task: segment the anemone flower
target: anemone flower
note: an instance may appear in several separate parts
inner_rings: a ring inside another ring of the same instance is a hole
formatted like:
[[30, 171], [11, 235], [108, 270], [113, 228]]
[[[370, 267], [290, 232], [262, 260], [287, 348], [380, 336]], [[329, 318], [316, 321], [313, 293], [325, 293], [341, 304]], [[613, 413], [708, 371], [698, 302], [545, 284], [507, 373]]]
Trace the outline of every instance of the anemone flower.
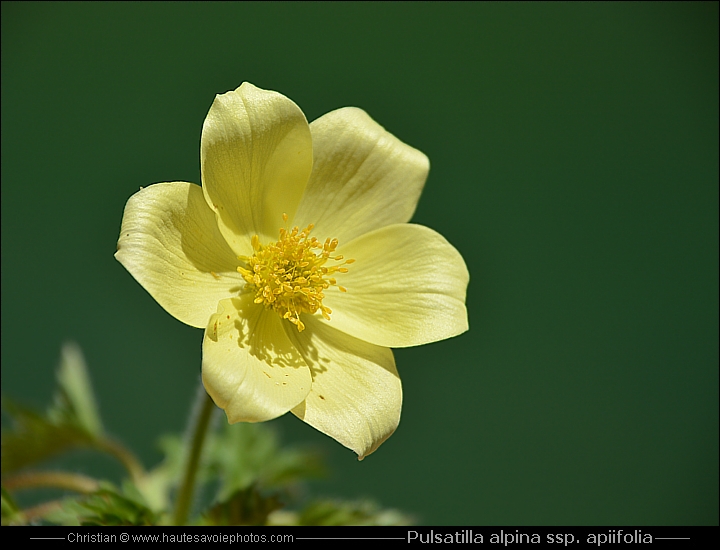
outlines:
[[267, 421], [289, 412], [364, 457], [374, 451], [397, 427], [401, 414], [402, 388], [391, 348], [421, 345], [455, 336], [468, 329], [465, 296], [469, 275], [461, 254], [440, 235], [427, 227], [409, 223], [430, 169], [427, 156], [392, 136], [359, 108], [341, 108], [308, 123], [299, 107], [283, 95], [245, 83], [236, 90], [217, 96], [204, 122], [201, 139], [201, 186], [185, 182], [158, 183], [142, 189], [127, 201], [115, 257], [167, 312], [187, 325], [205, 329], [202, 353], [202, 380], [207, 392], [231, 423]]

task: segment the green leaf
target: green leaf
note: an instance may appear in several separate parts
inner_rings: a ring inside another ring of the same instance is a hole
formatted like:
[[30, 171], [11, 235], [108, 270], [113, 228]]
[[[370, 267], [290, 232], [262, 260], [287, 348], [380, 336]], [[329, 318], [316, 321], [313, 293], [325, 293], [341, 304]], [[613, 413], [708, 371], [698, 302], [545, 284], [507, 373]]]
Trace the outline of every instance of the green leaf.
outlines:
[[[306, 451], [280, 448], [274, 431], [264, 425], [243, 423], [234, 425], [226, 424], [215, 433], [209, 436], [198, 473], [198, 485], [217, 484], [216, 501], [229, 502], [235, 494], [254, 485], [267, 488], [285, 489], [290, 485], [308, 477], [318, 477], [324, 471], [318, 454]], [[159, 439], [159, 446], [164, 456], [163, 461], [139, 480], [137, 487], [151, 509], [157, 512], [170, 509], [172, 493], [182, 475], [186, 449], [183, 439], [176, 435], [165, 435]]]
[[324, 473], [324, 468], [317, 453], [302, 450], [281, 448], [274, 431], [265, 425], [245, 423], [231, 425], [227, 424], [209, 439], [205, 463], [206, 472], [204, 477], [211, 476], [221, 479], [217, 498], [221, 501], [228, 500], [232, 494], [256, 484], [269, 488], [286, 486], [306, 478], [318, 477]]
[[103, 429], [83, 357], [79, 347], [75, 344], [67, 344], [62, 348], [60, 365], [57, 372], [58, 388], [52, 404], [44, 416], [30, 409], [3, 398], [3, 406], [11, 418], [13, 423], [10, 430], [4, 430], [2, 434], [2, 473], [5, 474], [52, 457], [71, 448], [94, 446], [103, 436]]
[[63, 498], [59, 506], [51, 510], [43, 516], [44, 524], [60, 525], [67, 526], [80, 526], [80, 522], [78, 518], [78, 511], [82, 509], [79, 503], [80, 499], [87, 498], [84, 496], [74, 495]]
[[203, 524], [218, 526], [257, 526], [266, 525], [268, 517], [273, 511], [280, 509], [283, 505], [276, 494], [265, 496], [254, 486], [237, 491], [227, 500], [215, 505], [203, 515]]
[[66, 500], [63, 504], [63, 513], [55, 516], [48, 516], [48, 521], [60, 520], [65, 524], [67, 520], [72, 518], [72, 522], [76, 522], [82, 526], [146, 526], [158, 524], [158, 516], [136, 497], [122, 493], [107, 483], [102, 489], [89, 495]]
[[51, 457], [71, 448], [92, 445], [94, 441], [93, 437], [85, 430], [74, 424], [52, 419], [4, 399], [3, 406], [12, 420], [13, 424], [11, 428], [2, 432], [2, 453], [1, 470], [3, 475], [20, 469]]
[[20, 525], [24, 523], [24, 518], [22, 513], [8, 492], [2, 487], [1, 510], [2, 525]]
[[96, 401], [82, 352], [78, 345], [74, 343], [65, 343], [61, 351], [61, 360], [57, 375], [59, 386], [55, 401], [55, 405], [51, 410], [50, 415], [55, 414], [85, 430], [97, 440], [104, 433]]
[[397, 525], [412, 525], [413, 521], [411, 517], [396, 510], [388, 509], [382, 510], [374, 503], [370, 501], [359, 501], [355, 502], [328, 500], [313, 501], [297, 515], [297, 525], [314, 526], [374, 526]]
[[165, 458], [161, 463], [152, 470], [146, 473], [138, 483], [137, 488], [152, 510], [159, 512], [170, 508], [170, 500], [171, 492], [176, 486], [181, 476], [185, 451], [182, 438], [175, 435], [165, 435], [160, 438], [159, 447]]

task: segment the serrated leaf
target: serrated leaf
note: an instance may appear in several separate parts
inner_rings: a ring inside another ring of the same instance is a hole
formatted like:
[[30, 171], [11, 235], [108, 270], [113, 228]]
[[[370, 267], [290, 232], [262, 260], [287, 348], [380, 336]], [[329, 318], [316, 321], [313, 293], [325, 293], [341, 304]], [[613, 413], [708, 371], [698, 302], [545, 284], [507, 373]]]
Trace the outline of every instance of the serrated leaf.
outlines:
[[270, 514], [274, 511], [280, 509], [283, 505], [278, 496], [274, 494], [268, 495], [262, 495], [255, 485], [242, 490], [237, 491], [227, 500], [215, 505], [203, 515], [203, 524], [218, 526], [258, 526], [265, 525]]
[[60, 506], [50, 511], [44, 515], [43, 520], [47, 523], [55, 525], [72, 526], [80, 526], [80, 522], [78, 518], [78, 511], [81, 509], [78, 503], [79, 500], [86, 497], [79, 495], [74, 495], [63, 498], [60, 502]]
[[60, 365], [57, 374], [58, 386], [53, 404], [44, 415], [3, 398], [3, 405], [13, 422], [12, 428], [2, 432], [2, 473], [5, 474], [52, 457], [71, 448], [82, 446], [91, 446], [103, 436], [103, 430], [82, 353], [76, 344], [67, 344], [62, 348]]
[[206, 475], [217, 476], [221, 482], [217, 498], [221, 501], [227, 500], [238, 491], [246, 489], [255, 483], [265, 487], [278, 487], [296, 482], [302, 479], [320, 476], [324, 471], [319, 455], [308, 451], [280, 448], [275, 433], [267, 426], [259, 424], [241, 423], [233, 425], [226, 424], [223, 428], [213, 435], [208, 443], [208, 451], [205, 463]]
[[28, 408], [22, 407], [4, 398], [3, 405], [13, 422], [12, 429], [2, 431], [2, 453], [1, 470], [3, 475], [54, 456], [73, 447], [93, 445], [94, 439], [92, 435], [77, 425], [65, 422], [59, 419], [50, 419]]
[[157, 512], [170, 509], [170, 495], [181, 477], [185, 450], [182, 439], [178, 436], [172, 435], [165, 435], [160, 438], [158, 445], [164, 456], [163, 461], [152, 470], [146, 473], [138, 483], [137, 488], [151, 509]]
[[157, 524], [158, 516], [143, 503], [106, 485], [103, 489], [89, 495], [69, 500], [63, 505], [65, 517], [74, 517], [80, 526], [147, 526]]
[[74, 343], [65, 343], [61, 351], [61, 359], [57, 374], [57, 380], [59, 385], [55, 400], [55, 405], [49, 412], [49, 416], [57, 415], [65, 420], [65, 423], [75, 424], [96, 439], [100, 438], [103, 433], [103, 429], [96, 401], [83, 355], [79, 346]]
[[411, 525], [413, 522], [411, 517], [396, 510], [388, 509], [382, 510], [374, 503], [370, 501], [349, 501], [319, 500], [310, 503], [297, 515], [297, 524], [307, 526], [375, 526], [398, 525]]

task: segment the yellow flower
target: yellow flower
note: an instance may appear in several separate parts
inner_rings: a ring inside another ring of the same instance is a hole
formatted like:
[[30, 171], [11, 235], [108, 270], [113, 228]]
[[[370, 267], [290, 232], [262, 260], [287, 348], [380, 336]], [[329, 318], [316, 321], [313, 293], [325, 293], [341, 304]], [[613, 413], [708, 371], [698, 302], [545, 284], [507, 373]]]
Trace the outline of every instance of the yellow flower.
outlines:
[[204, 122], [201, 139], [201, 187], [187, 182], [158, 183], [140, 190], [126, 204], [116, 257], [143, 287], [177, 320], [204, 329], [202, 379], [209, 396], [226, 412], [229, 422], [270, 420], [289, 411], [363, 457], [374, 451], [398, 427], [403, 391], [390, 347], [415, 346], [455, 336], [468, 329], [465, 294], [469, 276], [461, 255], [439, 234], [423, 226], [409, 224], [430, 167], [426, 156], [391, 135], [358, 108], [343, 108], [329, 113], [309, 124], [299, 107], [283, 95], [245, 83], [236, 90], [217, 96]]

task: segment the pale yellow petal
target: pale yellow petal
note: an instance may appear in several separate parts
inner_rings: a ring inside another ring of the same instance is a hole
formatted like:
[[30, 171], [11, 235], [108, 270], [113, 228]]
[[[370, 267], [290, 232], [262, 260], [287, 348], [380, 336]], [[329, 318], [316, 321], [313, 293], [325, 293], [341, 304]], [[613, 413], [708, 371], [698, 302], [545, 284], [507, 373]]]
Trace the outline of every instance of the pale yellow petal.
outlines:
[[291, 411], [304, 421], [357, 453], [360, 459], [370, 454], [395, 431], [400, 419], [402, 400], [401, 382], [395, 366], [393, 355], [390, 349], [370, 344], [349, 336], [321, 322], [315, 317], [307, 317], [305, 331], [298, 333], [294, 326], [285, 327], [289, 337], [302, 354], [312, 373], [312, 389], [304, 401]]
[[139, 191], [129, 199], [126, 205], [115, 257], [166, 311], [181, 321], [195, 327], [205, 327], [210, 316], [215, 313], [218, 301], [234, 295], [245, 285], [236, 269], [239, 262], [219, 231], [214, 214], [205, 201], [200, 186], [184, 182], [154, 184]]
[[262, 241], [277, 240], [279, 227], [283, 226], [283, 212], [292, 218], [297, 208], [312, 168], [312, 141], [308, 124], [303, 113], [295, 103], [277, 92], [262, 90], [244, 82], [237, 90], [216, 96], [203, 125], [201, 144], [201, 168], [204, 192], [209, 205], [217, 212], [220, 229], [239, 256], [252, 253], [249, 245], [251, 236], [258, 234]]
[[244, 421], [251, 422], [266, 421], [284, 414], [304, 400], [310, 390], [312, 382], [310, 371], [302, 357], [287, 337], [282, 326], [283, 320], [274, 312], [254, 303], [252, 294], [244, 294], [239, 297], [220, 302], [216, 314], [211, 317], [203, 341], [202, 378], [205, 389], [219, 407], [225, 410], [229, 423]]
[[468, 323], [465, 299], [469, 275], [463, 259], [457, 250], [436, 232], [424, 226], [409, 224], [399, 224], [385, 227], [359, 237], [337, 251], [357, 261], [348, 266], [348, 273], [336, 275], [338, 284], [348, 289], [341, 293], [335, 286], [328, 289], [323, 303], [332, 309], [330, 325], [353, 336], [380, 346], [401, 347], [425, 344], [458, 335], [468, 329]]
[[341, 245], [364, 233], [391, 224], [408, 222], [413, 214], [428, 174], [429, 162], [424, 154], [402, 142], [379, 125], [359, 108], [344, 108], [329, 113], [312, 122], [310, 128], [312, 133], [314, 161], [312, 173], [293, 224], [304, 228], [310, 223], [315, 223], [314, 235], [323, 240], [327, 237], [339, 239]]

